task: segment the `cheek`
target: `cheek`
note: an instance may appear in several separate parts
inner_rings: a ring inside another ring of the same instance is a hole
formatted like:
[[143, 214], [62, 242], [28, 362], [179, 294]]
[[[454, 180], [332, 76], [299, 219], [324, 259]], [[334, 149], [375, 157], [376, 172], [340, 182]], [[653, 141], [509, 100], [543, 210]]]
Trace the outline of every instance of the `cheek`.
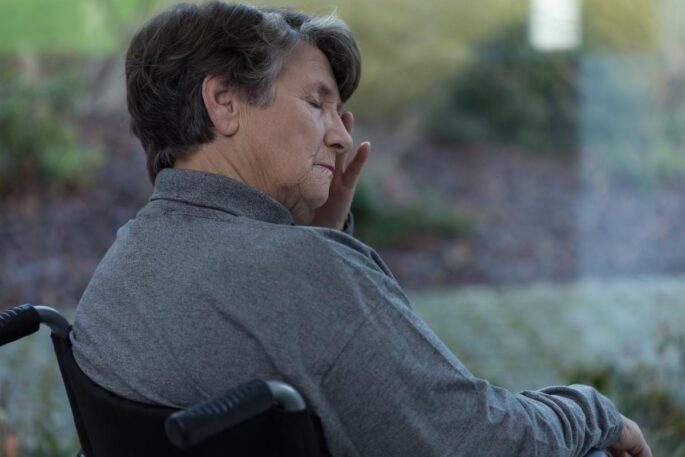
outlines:
[[292, 155], [292, 161], [297, 163], [303, 172], [310, 173], [316, 160], [320, 156], [323, 146], [323, 131], [322, 127], [323, 123], [320, 119], [310, 115], [301, 120], [293, 130], [293, 136], [290, 151]]
[[260, 134], [269, 136], [264, 138], [269, 144], [273, 161], [270, 166], [281, 179], [282, 184], [286, 186], [295, 184], [300, 185], [308, 181], [318, 178], [314, 164], [321, 153], [323, 146], [323, 121], [317, 112], [304, 108], [299, 110], [291, 110], [288, 116], [281, 116], [270, 123], [270, 127]]
[[312, 155], [315, 155], [317, 151], [323, 143], [324, 130], [324, 121], [319, 111], [308, 110], [295, 117], [298, 121], [293, 124], [293, 129], [300, 141], [308, 146]]

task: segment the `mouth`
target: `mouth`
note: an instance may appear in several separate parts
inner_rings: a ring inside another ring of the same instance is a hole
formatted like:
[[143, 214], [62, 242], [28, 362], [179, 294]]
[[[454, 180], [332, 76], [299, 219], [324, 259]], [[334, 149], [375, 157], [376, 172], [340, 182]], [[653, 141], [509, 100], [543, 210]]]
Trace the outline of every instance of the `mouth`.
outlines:
[[327, 169], [333, 174], [335, 173], [335, 167], [331, 165], [323, 164], [316, 164], [316, 165], [324, 168]]

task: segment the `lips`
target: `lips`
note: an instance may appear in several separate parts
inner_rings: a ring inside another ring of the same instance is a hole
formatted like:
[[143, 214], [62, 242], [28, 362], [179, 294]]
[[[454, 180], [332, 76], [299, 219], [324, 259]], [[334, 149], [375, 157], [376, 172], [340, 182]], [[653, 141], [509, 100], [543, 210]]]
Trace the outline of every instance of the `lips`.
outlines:
[[335, 167], [331, 165], [323, 164], [317, 164], [317, 165], [327, 169], [331, 171], [331, 173], [335, 174]]

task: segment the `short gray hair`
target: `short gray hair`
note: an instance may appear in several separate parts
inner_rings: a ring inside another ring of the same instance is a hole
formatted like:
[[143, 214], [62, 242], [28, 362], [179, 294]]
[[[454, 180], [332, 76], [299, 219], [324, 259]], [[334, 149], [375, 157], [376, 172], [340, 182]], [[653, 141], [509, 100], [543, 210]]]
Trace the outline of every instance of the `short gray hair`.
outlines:
[[298, 44], [309, 43], [319, 48], [329, 61], [343, 102], [347, 101], [357, 88], [361, 74], [361, 58], [355, 39], [346, 24], [334, 15], [318, 17], [286, 8], [265, 8], [212, 1], [199, 5], [179, 4], [151, 19], [133, 37], [126, 56], [127, 99], [132, 131], [140, 140], [147, 156], [147, 169], [152, 183], [161, 169], [173, 166], [176, 160], [192, 152], [196, 146], [212, 141], [215, 135], [201, 95], [203, 79], [208, 75], [219, 75], [235, 86], [240, 96], [253, 105], [268, 105], [273, 99], [275, 82], [282, 70], [284, 61]]

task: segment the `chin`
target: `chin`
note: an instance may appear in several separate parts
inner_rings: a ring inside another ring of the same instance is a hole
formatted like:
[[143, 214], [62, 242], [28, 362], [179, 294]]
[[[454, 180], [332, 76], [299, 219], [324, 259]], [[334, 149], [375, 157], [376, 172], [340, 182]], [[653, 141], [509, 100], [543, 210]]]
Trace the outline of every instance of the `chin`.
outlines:
[[325, 205], [328, 200], [329, 195], [328, 190], [324, 193], [311, 200], [310, 208], [312, 209], [312, 212], [317, 210], [320, 208]]

